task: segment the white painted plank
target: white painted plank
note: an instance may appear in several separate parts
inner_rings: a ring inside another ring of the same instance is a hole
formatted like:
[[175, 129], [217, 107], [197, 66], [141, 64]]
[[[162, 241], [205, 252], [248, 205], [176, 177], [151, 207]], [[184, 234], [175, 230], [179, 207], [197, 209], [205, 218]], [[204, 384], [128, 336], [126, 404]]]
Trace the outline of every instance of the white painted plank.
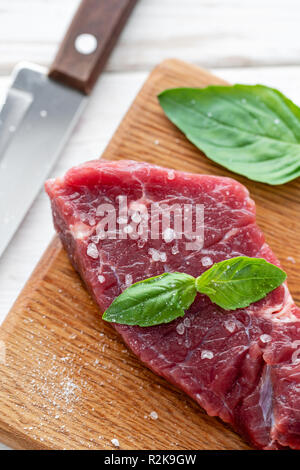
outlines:
[[[176, 57], [207, 67], [219, 67], [300, 64], [299, 22], [300, 4], [298, 0], [139, 0], [137, 5], [107, 65], [107, 71], [148, 70], [165, 58]], [[0, 0], [0, 73], [4, 74], [9, 72], [14, 64], [21, 60], [29, 60], [49, 66], [66, 28], [80, 0]]]

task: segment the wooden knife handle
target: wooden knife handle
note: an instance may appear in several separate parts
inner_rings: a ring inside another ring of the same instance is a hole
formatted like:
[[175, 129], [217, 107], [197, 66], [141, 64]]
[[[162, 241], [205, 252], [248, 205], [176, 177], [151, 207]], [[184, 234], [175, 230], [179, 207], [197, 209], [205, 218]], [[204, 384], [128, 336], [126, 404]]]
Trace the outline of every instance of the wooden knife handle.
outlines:
[[60, 47], [49, 72], [49, 77], [77, 89], [86, 94], [90, 93], [121, 31], [137, 0], [83, 0], [78, 9]]

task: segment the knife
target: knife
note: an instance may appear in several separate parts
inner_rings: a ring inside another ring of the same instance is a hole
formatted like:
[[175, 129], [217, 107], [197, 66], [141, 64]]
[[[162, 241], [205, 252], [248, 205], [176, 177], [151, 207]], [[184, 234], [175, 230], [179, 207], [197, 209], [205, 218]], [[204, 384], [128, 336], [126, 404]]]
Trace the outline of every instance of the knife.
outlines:
[[17, 64], [12, 74], [12, 82], [0, 112], [0, 257], [32, 203], [64, 145], [69, 137], [84, 108], [88, 97], [121, 31], [137, 0], [82, 0], [48, 73], [43, 67], [28, 63]]

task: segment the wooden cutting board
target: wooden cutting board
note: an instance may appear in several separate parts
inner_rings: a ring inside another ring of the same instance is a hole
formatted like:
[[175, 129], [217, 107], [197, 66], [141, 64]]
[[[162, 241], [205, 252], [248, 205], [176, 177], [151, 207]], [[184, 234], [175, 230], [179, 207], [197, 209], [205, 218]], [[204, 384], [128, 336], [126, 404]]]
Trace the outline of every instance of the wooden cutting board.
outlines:
[[[246, 443], [228, 427], [215, 418], [210, 417], [192, 400], [142, 365], [125, 346], [114, 329], [102, 321], [97, 307], [91, 299], [71, 265], [57, 238], [55, 238], [44, 255], [2, 326], [0, 332], [0, 339], [6, 347], [6, 362], [0, 366], [0, 440], [15, 448], [28, 449], [114, 449], [110, 439], [118, 438], [121, 449], [249, 449]], [[265, 232], [267, 240], [279, 257], [289, 277], [289, 285], [296, 301], [300, 302], [300, 273], [297, 267], [300, 262], [300, 244], [297, 231], [298, 216], [300, 209], [300, 179], [283, 186], [272, 187], [254, 182], [233, 174], [208, 160], [166, 119], [155, 96], [163, 89], [180, 86], [203, 86], [225, 82], [198, 68], [176, 60], [166, 60], [153, 71], [129, 110], [104, 153], [103, 158], [116, 160], [123, 158], [141, 160], [180, 170], [218, 175], [233, 176], [248, 187], [257, 205], [258, 223]], [[154, 410], [159, 418], [154, 420], [149, 416]]]

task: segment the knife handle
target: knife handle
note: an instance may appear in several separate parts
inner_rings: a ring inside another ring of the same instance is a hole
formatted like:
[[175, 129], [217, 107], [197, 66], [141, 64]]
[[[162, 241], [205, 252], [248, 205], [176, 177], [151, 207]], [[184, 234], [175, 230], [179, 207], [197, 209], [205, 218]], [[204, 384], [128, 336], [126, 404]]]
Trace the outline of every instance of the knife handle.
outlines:
[[90, 93], [98, 77], [101, 72], [112, 49], [119, 35], [137, 0], [83, 0], [80, 5], [65, 36], [52, 65], [49, 72], [49, 77], [71, 87], [75, 88], [86, 94]]

